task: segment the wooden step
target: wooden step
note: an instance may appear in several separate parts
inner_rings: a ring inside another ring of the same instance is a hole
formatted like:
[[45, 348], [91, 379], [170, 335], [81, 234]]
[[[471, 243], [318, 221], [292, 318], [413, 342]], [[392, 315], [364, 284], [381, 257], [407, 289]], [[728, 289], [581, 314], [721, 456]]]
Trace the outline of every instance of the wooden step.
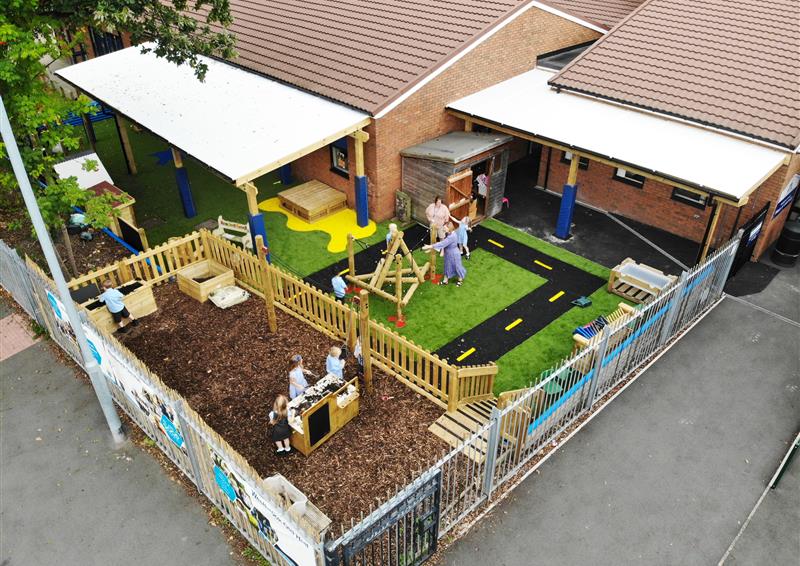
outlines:
[[[488, 423], [493, 409], [496, 405], [496, 400], [484, 400], [479, 402], [462, 405], [456, 411], [446, 412], [429, 427], [429, 431], [440, 438], [454, 449], [471, 437]], [[465, 455], [478, 463], [485, 461], [488, 436], [488, 430], [483, 435], [474, 441], [471, 449], [465, 450]]]

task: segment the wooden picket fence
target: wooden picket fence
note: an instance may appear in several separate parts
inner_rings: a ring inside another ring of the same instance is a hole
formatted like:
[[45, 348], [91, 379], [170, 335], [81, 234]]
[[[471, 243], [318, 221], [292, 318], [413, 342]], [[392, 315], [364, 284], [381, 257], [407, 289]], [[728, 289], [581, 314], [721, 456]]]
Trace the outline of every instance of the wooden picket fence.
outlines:
[[[138, 278], [158, 284], [191, 263], [209, 259], [231, 269], [239, 285], [262, 298], [266, 296], [266, 286], [271, 285], [274, 304], [284, 312], [310, 324], [323, 333], [337, 340], [347, 340], [350, 347], [360, 333], [359, 315], [353, 307], [335, 300], [332, 296], [278, 267], [262, 261], [257, 256], [206, 230], [200, 230], [69, 281], [71, 290], [92, 283], [99, 285], [107, 278], [118, 284]], [[454, 411], [460, 404], [493, 398], [493, 385], [498, 369], [495, 363], [464, 367], [453, 365], [378, 322], [370, 321], [369, 344], [361, 344], [365, 358], [368, 354], [377, 367], [393, 376], [442, 407]]]

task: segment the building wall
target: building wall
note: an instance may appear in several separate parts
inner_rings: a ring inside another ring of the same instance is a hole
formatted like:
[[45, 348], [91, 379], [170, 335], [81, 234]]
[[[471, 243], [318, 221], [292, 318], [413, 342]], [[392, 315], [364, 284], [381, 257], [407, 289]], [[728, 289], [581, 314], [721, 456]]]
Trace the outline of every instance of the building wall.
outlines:
[[463, 122], [445, 113], [444, 108], [448, 103], [534, 68], [538, 55], [597, 39], [599, 33], [539, 9], [532, 8], [469, 53], [371, 126], [372, 139], [365, 146], [367, 173], [369, 178], [370, 216], [377, 220], [383, 220], [394, 215], [394, 194], [401, 186], [401, 150], [448, 132], [463, 129]]
[[348, 137], [348, 155], [350, 175], [346, 177], [332, 170], [331, 153], [330, 147], [326, 146], [315, 151], [292, 163], [292, 173], [295, 180], [301, 182], [316, 179], [347, 194], [348, 207], [355, 207], [355, 190], [354, 186], [355, 166], [355, 158], [354, 139]]
[[[577, 177], [579, 201], [664, 230], [699, 243], [703, 240], [712, 211], [711, 205], [700, 209], [671, 198], [673, 187], [647, 178], [642, 188], [636, 188], [613, 178], [614, 167], [590, 160], [588, 170], [579, 169]], [[756, 261], [778, 237], [788, 214], [788, 209], [772, 220], [779, 193], [795, 173], [800, 172], [800, 157], [795, 156], [791, 164], [782, 166], [759, 186], [750, 196], [748, 203], [739, 209], [728, 205], [723, 205], [711, 247], [720, 245], [732, 237], [737, 229], [756, 215], [765, 205], [769, 204], [765, 226], [753, 256]], [[542, 153], [538, 184], [560, 194], [567, 177], [569, 164], [561, 162], [562, 151], [545, 147]], [[552, 150], [548, 176], [547, 171], [548, 154]]]

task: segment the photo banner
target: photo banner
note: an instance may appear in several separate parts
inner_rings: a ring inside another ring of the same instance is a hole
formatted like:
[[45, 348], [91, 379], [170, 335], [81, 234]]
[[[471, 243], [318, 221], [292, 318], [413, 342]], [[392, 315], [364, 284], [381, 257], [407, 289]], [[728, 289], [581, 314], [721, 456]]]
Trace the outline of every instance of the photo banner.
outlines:
[[793, 202], [795, 193], [800, 183], [800, 174], [795, 174], [779, 195], [775, 210], [773, 214], [773, 218], [777, 216], [788, 206]]
[[216, 484], [228, 499], [251, 524], [258, 529], [259, 535], [269, 542], [288, 564], [299, 566], [313, 566], [317, 565], [315, 547], [296, 532], [297, 527], [285, 519], [282, 512], [275, 510], [275, 506], [265, 500], [242, 479], [233, 469], [212, 447], [207, 446], [214, 465], [214, 476]]

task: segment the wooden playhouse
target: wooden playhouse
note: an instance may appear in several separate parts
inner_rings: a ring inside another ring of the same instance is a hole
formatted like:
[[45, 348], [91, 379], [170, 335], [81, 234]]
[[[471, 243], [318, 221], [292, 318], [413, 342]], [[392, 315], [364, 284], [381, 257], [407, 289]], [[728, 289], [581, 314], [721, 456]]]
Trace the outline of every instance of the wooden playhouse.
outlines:
[[468, 215], [474, 220], [492, 216], [500, 212], [503, 202], [509, 154], [509, 144], [513, 138], [503, 134], [475, 132], [453, 132], [402, 150], [402, 191], [410, 197], [412, 204], [412, 215], [414, 219], [426, 224], [425, 210], [437, 195], [451, 208], [451, 214], [458, 218]]

